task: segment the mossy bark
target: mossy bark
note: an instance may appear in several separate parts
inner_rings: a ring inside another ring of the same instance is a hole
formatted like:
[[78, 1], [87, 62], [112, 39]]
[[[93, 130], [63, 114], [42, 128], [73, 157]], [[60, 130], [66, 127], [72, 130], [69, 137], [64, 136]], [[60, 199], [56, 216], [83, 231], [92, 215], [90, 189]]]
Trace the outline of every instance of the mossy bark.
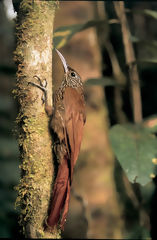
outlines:
[[14, 55], [15, 61], [18, 65], [17, 74], [17, 83], [14, 92], [17, 97], [19, 104], [19, 114], [17, 118], [17, 122], [19, 127], [19, 142], [21, 165], [21, 178], [20, 183], [17, 188], [18, 194], [16, 204], [21, 206], [20, 221], [25, 237], [34, 238], [55, 238], [59, 237], [59, 233], [46, 233], [44, 230], [44, 225], [47, 215], [50, 198], [52, 190], [53, 174], [52, 141], [49, 130], [49, 120], [45, 112], [44, 106], [41, 99], [43, 93], [41, 90], [27, 83], [38, 81], [32, 76], [37, 75], [42, 80], [47, 79], [48, 89], [48, 103], [52, 106], [52, 48], [53, 26], [54, 17], [56, 5], [55, 1], [20, 0], [19, 3], [16, 28], [17, 40], [17, 47]]

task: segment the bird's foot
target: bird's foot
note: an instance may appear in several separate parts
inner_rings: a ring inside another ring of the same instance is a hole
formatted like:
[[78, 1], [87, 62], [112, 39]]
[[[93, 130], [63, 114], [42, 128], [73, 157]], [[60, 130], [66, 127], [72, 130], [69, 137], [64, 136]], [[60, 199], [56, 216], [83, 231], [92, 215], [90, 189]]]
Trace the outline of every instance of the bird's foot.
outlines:
[[44, 93], [44, 95], [42, 97], [42, 102], [43, 104], [46, 103], [47, 99], [47, 82], [45, 78], [44, 81], [40, 81], [42, 80], [37, 76], [36, 75], [32, 77], [35, 78], [38, 80], [39, 84], [37, 84], [33, 82], [29, 82], [27, 83], [37, 87], [43, 91]]

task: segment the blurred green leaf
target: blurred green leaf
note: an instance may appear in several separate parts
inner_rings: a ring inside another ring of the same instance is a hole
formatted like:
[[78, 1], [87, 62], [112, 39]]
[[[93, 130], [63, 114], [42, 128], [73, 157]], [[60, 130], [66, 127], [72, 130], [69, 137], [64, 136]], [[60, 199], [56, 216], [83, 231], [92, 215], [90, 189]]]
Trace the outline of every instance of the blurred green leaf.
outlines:
[[144, 10], [138, 9], [134, 10], [132, 10], [133, 13], [138, 14], [143, 14], [147, 16], [152, 17], [152, 18], [157, 19], [157, 11], [148, 9], [142, 9]]
[[132, 42], [136, 43], [140, 43], [141, 45], [141, 43], [155, 48], [157, 47], [157, 41], [155, 40], [147, 41], [149, 40], [140, 39], [139, 37], [132, 35], [131, 34], [130, 38]]
[[93, 27], [99, 24], [99, 25], [105, 22], [101, 20], [97, 21], [92, 20], [94, 21], [89, 21], [83, 24], [77, 24], [65, 26], [62, 26], [56, 29], [54, 33], [53, 41], [54, 43], [54, 47], [58, 49], [64, 46], [73, 36], [75, 34], [88, 28]]
[[101, 77], [103, 78], [98, 78], [88, 79], [85, 83], [86, 86], [93, 85], [109, 86], [113, 86], [117, 85], [117, 84], [113, 78], [105, 77]]
[[[58, 49], [64, 46], [73, 36], [75, 34], [84, 30], [88, 28], [97, 26], [101, 24], [105, 25], [104, 24], [106, 20], [105, 19], [103, 20], [92, 20], [87, 22], [83, 24], [76, 24], [64, 26], [62, 26], [58, 28], [54, 31], [53, 43], [54, 47]], [[109, 19], [108, 22], [110, 24], [115, 24], [119, 23], [118, 19]]]
[[139, 62], [140, 64], [140, 62], [153, 63], [157, 63], [157, 58], [144, 58], [142, 59], [138, 59], [137, 62]]
[[138, 38], [135, 36], [131, 36], [132, 43], [133, 42], [140, 46], [139, 47], [140, 49], [144, 49], [143, 50], [142, 58], [138, 58], [137, 61], [138, 62], [156, 63], [157, 63], [157, 42], [156, 40], [148, 41], [143, 40]]
[[116, 125], [111, 128], [110, 133], [110, 138], [112, 146], [116, 156], [119, 161], [129, 180], [131, 183], [137, 182], [144, 185], [151, 181], [151, 177], [155, 177], [154, 173], [155, 167], [153, 163], [152, 164], [152, 159], [155, 159], [157, 156], [157, 141], [156, 137], [148, 132], [144, 127], [137, 125], [125, 124], [127, 125]]
[[152, 10], [148, 9], [144, 9], [143, 11], [145, 15], [153, 17], [155, 19], [157, 19], [157, 11]]

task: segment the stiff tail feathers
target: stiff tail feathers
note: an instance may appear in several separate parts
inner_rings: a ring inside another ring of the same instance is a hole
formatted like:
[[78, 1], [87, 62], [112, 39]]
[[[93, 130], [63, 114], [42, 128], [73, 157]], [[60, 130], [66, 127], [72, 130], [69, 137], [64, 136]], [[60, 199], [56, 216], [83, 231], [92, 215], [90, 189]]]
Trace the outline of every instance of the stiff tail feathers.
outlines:
[[55, 182], [53, 194], [50, 213], [47, 220], [48, 229], [49, 228], [52, 230], [55, 226], [59, 225], [58, 224], [60, 220], [60, 226], [62, 230], [64, 229], [64, 225], [66, 218], [66, 217], [68, 210], [70, 194], [70, 183], [69, 174], [68, 160], [66, 156], [65, 156], [61, 163], [60, 163], [57, 175]]

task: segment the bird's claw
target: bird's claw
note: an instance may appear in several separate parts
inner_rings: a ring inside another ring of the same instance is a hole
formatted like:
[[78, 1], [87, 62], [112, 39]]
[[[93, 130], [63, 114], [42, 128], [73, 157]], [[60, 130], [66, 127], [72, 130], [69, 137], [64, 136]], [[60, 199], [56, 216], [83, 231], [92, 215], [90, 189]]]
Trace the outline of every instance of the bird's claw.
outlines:
[[32, 77], [35, 78], [38, 80], [39, 84], [33, 83], [34, 82], [29, 82], [27, 83], [37, 87], [43, 91], [44, 92], [44, 96], [43, 94], [41, 100], [42, 98], [42, 104], [44, 104], [47, 100], [47, 83], [46, 79], [44, 79], [43, 83], [39, 77], [35, 75], [35, 76]]

